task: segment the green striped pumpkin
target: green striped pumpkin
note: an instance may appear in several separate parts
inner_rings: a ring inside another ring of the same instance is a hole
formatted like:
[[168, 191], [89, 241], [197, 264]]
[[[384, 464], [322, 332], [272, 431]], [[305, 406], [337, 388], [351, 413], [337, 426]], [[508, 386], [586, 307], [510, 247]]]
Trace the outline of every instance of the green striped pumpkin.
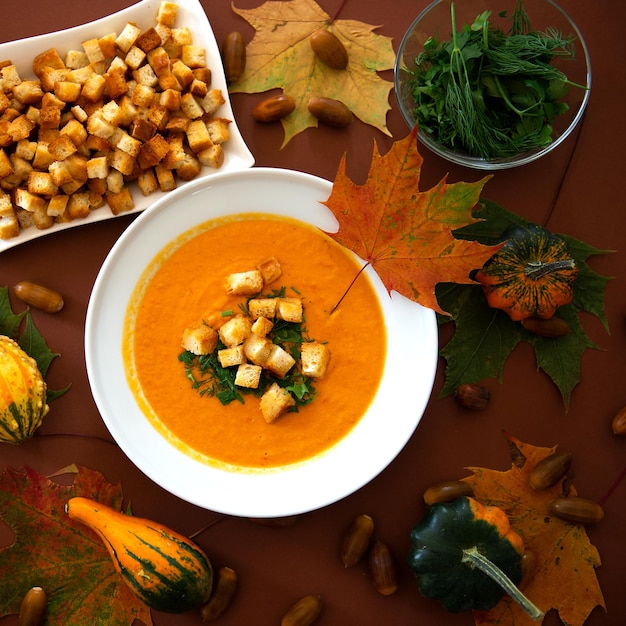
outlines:
[[569, 252], [565, 239], [536, 224], [530, 224], [524, 227], [516, 227], [509, 233], [509, 237], [503, 247], [485, 263], [482, 269], [473, 276], [481, 284], [490, 307], [505, 311], [513, 321], [518, 321], [532, 317], [551, 319], [559, 307], [571, 302], [574, 294], [574, 284], [579, 271], [575, 261]]
[[132, 591], [151, 608], [163, 612], [180, 613], [196, 608], [208, 601], [213, 586], [213, 571], [208, 557], [193, 541], [156, 522], [122, 513], [88, 498], [74, 497], [67, 502], [66, 511], [70, 518], [80, 522], [96, 532], [108, 550], [115, 568]]
[[0, 334], [0, 441], [17, 444], [32, 436], [43, 420], [49, 409], [46, 400], [47, 387], [34, 359], [21, 349], [17, 342], [6, 336]]

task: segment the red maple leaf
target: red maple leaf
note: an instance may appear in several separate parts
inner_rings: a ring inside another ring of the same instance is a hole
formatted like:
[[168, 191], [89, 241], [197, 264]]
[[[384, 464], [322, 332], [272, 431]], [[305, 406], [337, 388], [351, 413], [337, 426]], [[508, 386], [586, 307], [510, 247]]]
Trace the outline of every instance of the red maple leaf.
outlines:
[[461, 182], [448, 184], [445, 177], [429, 191], [419, 191], [419, 183], [423, 159], [417, 149], [415, 128], [406, 138], [395, 143], [386, 155], [381, 156], [375, 146], [368, 176], [364, 186], [356, 185], [347, 177], [345, 155], [342, 160], [329, 199], [324, 203], [333, 213], [339, 222], [339, 231], [328, 235], [373, 266], [389, 293], [393, 290], [408, 298], [440, 313], [444, 313], [437, 302], [435, 287], [437, 283], [448, 282], [464, 284], [475, 282], [470, 278], [470, 272], [481, 267], [501, 246], [486, 246], [473, 241], [454, 239], [453, 230], [481, 221], [473, 217], [472, 212], [490, 175], [474, 183]]

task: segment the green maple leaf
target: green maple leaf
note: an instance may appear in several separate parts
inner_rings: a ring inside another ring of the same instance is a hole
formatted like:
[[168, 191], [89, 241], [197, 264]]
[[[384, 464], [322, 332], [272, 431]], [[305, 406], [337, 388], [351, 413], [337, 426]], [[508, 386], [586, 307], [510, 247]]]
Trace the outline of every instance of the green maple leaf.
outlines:
[[0, 516], [14, 531], [16, 538], [14, 543], [0, 550], [0, 617], [19, 612], [21, 601], [26, 592], [34, 586], [42, 587], [48, 597], [46, 626], [86, 626], [120, 624], [132, 624], [134, 619], [141, 619], [147, 626], [152, 624], [149, 608], [132, 593], [114, 568], [108, 552], [97, 535], [80, 524], [69, 519], [65, 513], [65, 505], [68, 499], [75, 496], [89, 497], [119, 510], [122, 502], [122, 493], [119, 485], [112, 485], [99, 473], [89, 469], [73, 466], [59, 473], [75, 473], [74, 482], [69, 486], [59, 484], [28, 468], [17, 471], [6, 467], [0, 476]]
[[[579, 272], [575, 285], [574, 297], [571, 303], [558, 309], [557, 315], [569, 323], [571, 332], [563, 337], [553, 338], [541, 337], [525, 330], [519, 323], [512, 321], [506, 313], [489, 307], [480, 285], [466, 285], [448, 284], [438, 286], [437, 297], [443, 309], [449, 313], [450, 317], [439, 316], [440, 325], [454, 320], [455, 328], [452, 338], [439, 352], [446, 361], [445, 382], [438, 397], [444, 397], [452, 393], [460, 384], [477, 382], [486, 378], [496, 378], [500, 380], [507, 358], [522, 340], [533, 346], [538, 368], [545, 372], [559, 389], [565, 406], [568, 406], [572, 390], [580, 380], [580, 362], [583, 354], [588, 348], [599, 348], [586, 334], [579, 321], [579, 312], [586, 311], [597, 317], [608, 331], [604, 305], [604, 292], [609, 279], [594, 272], [586, 263], [589, 256], [607, 253], [566, 235], [559, 235], [565, 239], [572, 257], [576, 260]], [[527, 225], [527, 221], [492, 202], [483, 199], [474, 216], [483, 220], [454, 232], [456, 237], [478, 241], [484, 244], [492, 244], [501, 240], [506, 229], [515, 225]]]
[[[255, 35], [246, 48], [246, 67], [241, 79], [228, 87], [231, 93], [256, 93], [278, 88], [295, 99], [296, 110], [281, 121], [285, 132], [283, 147], [297, 134], [318, 124], [317, 119], [308, 111], [307, 104], [311, 97], [319, 96], [340, 100], [362, 121], [390, 135], [386, 125], [386, 115], [390, 107], [388, 99], [393, 84], [378, 77], [377, 72], [393, 68], [395, 56], [390, 38], [375, 34], [375, 27], [353, 20], [333, 20], [312, 0], [290, 0], [282, 2], [269, 1], [254, 9], [246, 10], [233, 7], [233, 11], [247, 21], [255, 30]], [[316, 58], [309, 41], [311, 34], [322, 27], [328, 28], [346, 47], [349, 57], [348, 67], [344, 70], [331, 69]]]
[[7, 336], [15, 340], [18, 338], [19, 330], [26, 312], [23, 312], [15, 315], [11, 307], [7, 286], [0, 288], [0, 334]]

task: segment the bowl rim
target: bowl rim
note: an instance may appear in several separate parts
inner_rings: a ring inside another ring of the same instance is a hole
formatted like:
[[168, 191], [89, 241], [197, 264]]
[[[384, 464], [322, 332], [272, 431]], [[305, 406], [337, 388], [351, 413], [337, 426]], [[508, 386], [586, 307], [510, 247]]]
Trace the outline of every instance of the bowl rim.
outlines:
[[[443, 147], [418, 128], [418, 140], [438, 156], [456, 164], [480, 170], [498, 170], [514, 168], [528, 164], [553, 151], [569, 138], [571, 134], [583, 118], [589, 101], [592, 83], [592, 71], [590, 54], [586, 43], [581, 31], [567, 12], [553, 0], [542, 0], [558, 10], [570, 24], [584, 55], [586, 67], [586, 89], [581, 103], [576, 114], [564, 132], [546, 147], [524, 153], [515, 157], [488, 159], [463, 154]], [[417, 24], [439, 5], [449, 2], [451, 0], [434, 0], [418, 14], [404, 34], [399, 45], [394, 66], [394, 94], [402, 116], [406, 124], [410, 126], [409, 121], [412, 117], [407, 110], [400, 95], [402, 82], [400, 74], [404, 71], [402, 53]]]
[[[241, 202], [237, 194], [253, 190], [260, 203], [251, 212], [268, 213], [269, 191], [275, 194], [282, 184], [298, 193], [298, 209], [306, 222], [317, 225], [327, 232], [337, 228], [334, 214], [323, 204], [333, 187], [330, 182], [312, 175], [290, 170], [254, 167], [246, 170], [218, 174], [208, 180], [195, 182], [162, 198], [138, 217], [120, 237], [105, 260], [94, 284], [87, 311], [85, 330], [85, 357], [89, 382], [94, 400], [104, 422], [117, 444], [131, 461], [155, 483], [184, 500], [203, 508], [233, 515], [252, 517], [282, 517], [318, 509], [342, 499], [364, 486], [384, 470], [402, 450], [417, 428], [433, 390], [438, 358], [438, 333], [435, 313], [393, 292], [390, 296], [371, 267], [365, 269], [378, 294], [387, 297], [382, 303], [388, 335], [386, 363], [392, 359], [405, 366], [402, 381], [404, 394], [400, 395], [385, 377], [369, 410], [346, 437], [330, 449], [311, 460], [283, 468], [239, 473], [208, 466], [178, 450], [161, 435], [141, 412], [125, 380], [120, 335], [127, 306], [138, 277], [163, 245], [194, 226], [219, 215], [203, 214], [202, 222], [192, 214], [200, 204], [212, 212], [219, 203], [234, 205]], [[415, 388], [415, 378], [422, 388], [406, 403], [406, 389]], [[175, 214], [178, 229], [174, 232], [164, 215]], [[129, 259], [139, 267], [136, 271], [129, 269]], [[173, 458], [177, 467], [167, 466]], [[293, 204], [293, 192], [287, 198]], [[159, 229], [170, 228], [165, 235]], [[391, 412], [397, 419], [388, 420]]]

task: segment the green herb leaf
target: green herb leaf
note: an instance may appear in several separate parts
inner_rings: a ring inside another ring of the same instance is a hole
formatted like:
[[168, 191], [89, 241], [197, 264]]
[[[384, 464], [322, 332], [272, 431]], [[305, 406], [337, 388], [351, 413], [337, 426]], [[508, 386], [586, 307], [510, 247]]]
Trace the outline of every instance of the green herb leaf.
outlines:
[[16, 315], [12, 310], [9, 297], [8, 288], [5, 286], [0, 288], [0, 333], [15, 340], [18, 339], [19, 329], [26, 312]]
[[454, 2], [451, 7], [452, 39], [446, 42], [431, 38], [424, 44], [424, 50], [415, 58], [415, 68], [409, 70], [408, 84], [414, 99], [414, 112], [420, 128], [446, 147], [483, 158], [504, 158], [548, 145], [552, 140], [552, 121], [567, 110], [567, 104], [561, 101], [571, 84], [566, 75], [551, 63], [557, 57], [572, 59], [575, 55], [573, 35], [564, 36], [552, 29], [541, 32], [533, 32], [522, 2], [517, 2], [511, 21], [511, 27], [508, 33], [490, 24], [490, 11], [482, 12], [471, 25], [465, 24], [457, 30]]

